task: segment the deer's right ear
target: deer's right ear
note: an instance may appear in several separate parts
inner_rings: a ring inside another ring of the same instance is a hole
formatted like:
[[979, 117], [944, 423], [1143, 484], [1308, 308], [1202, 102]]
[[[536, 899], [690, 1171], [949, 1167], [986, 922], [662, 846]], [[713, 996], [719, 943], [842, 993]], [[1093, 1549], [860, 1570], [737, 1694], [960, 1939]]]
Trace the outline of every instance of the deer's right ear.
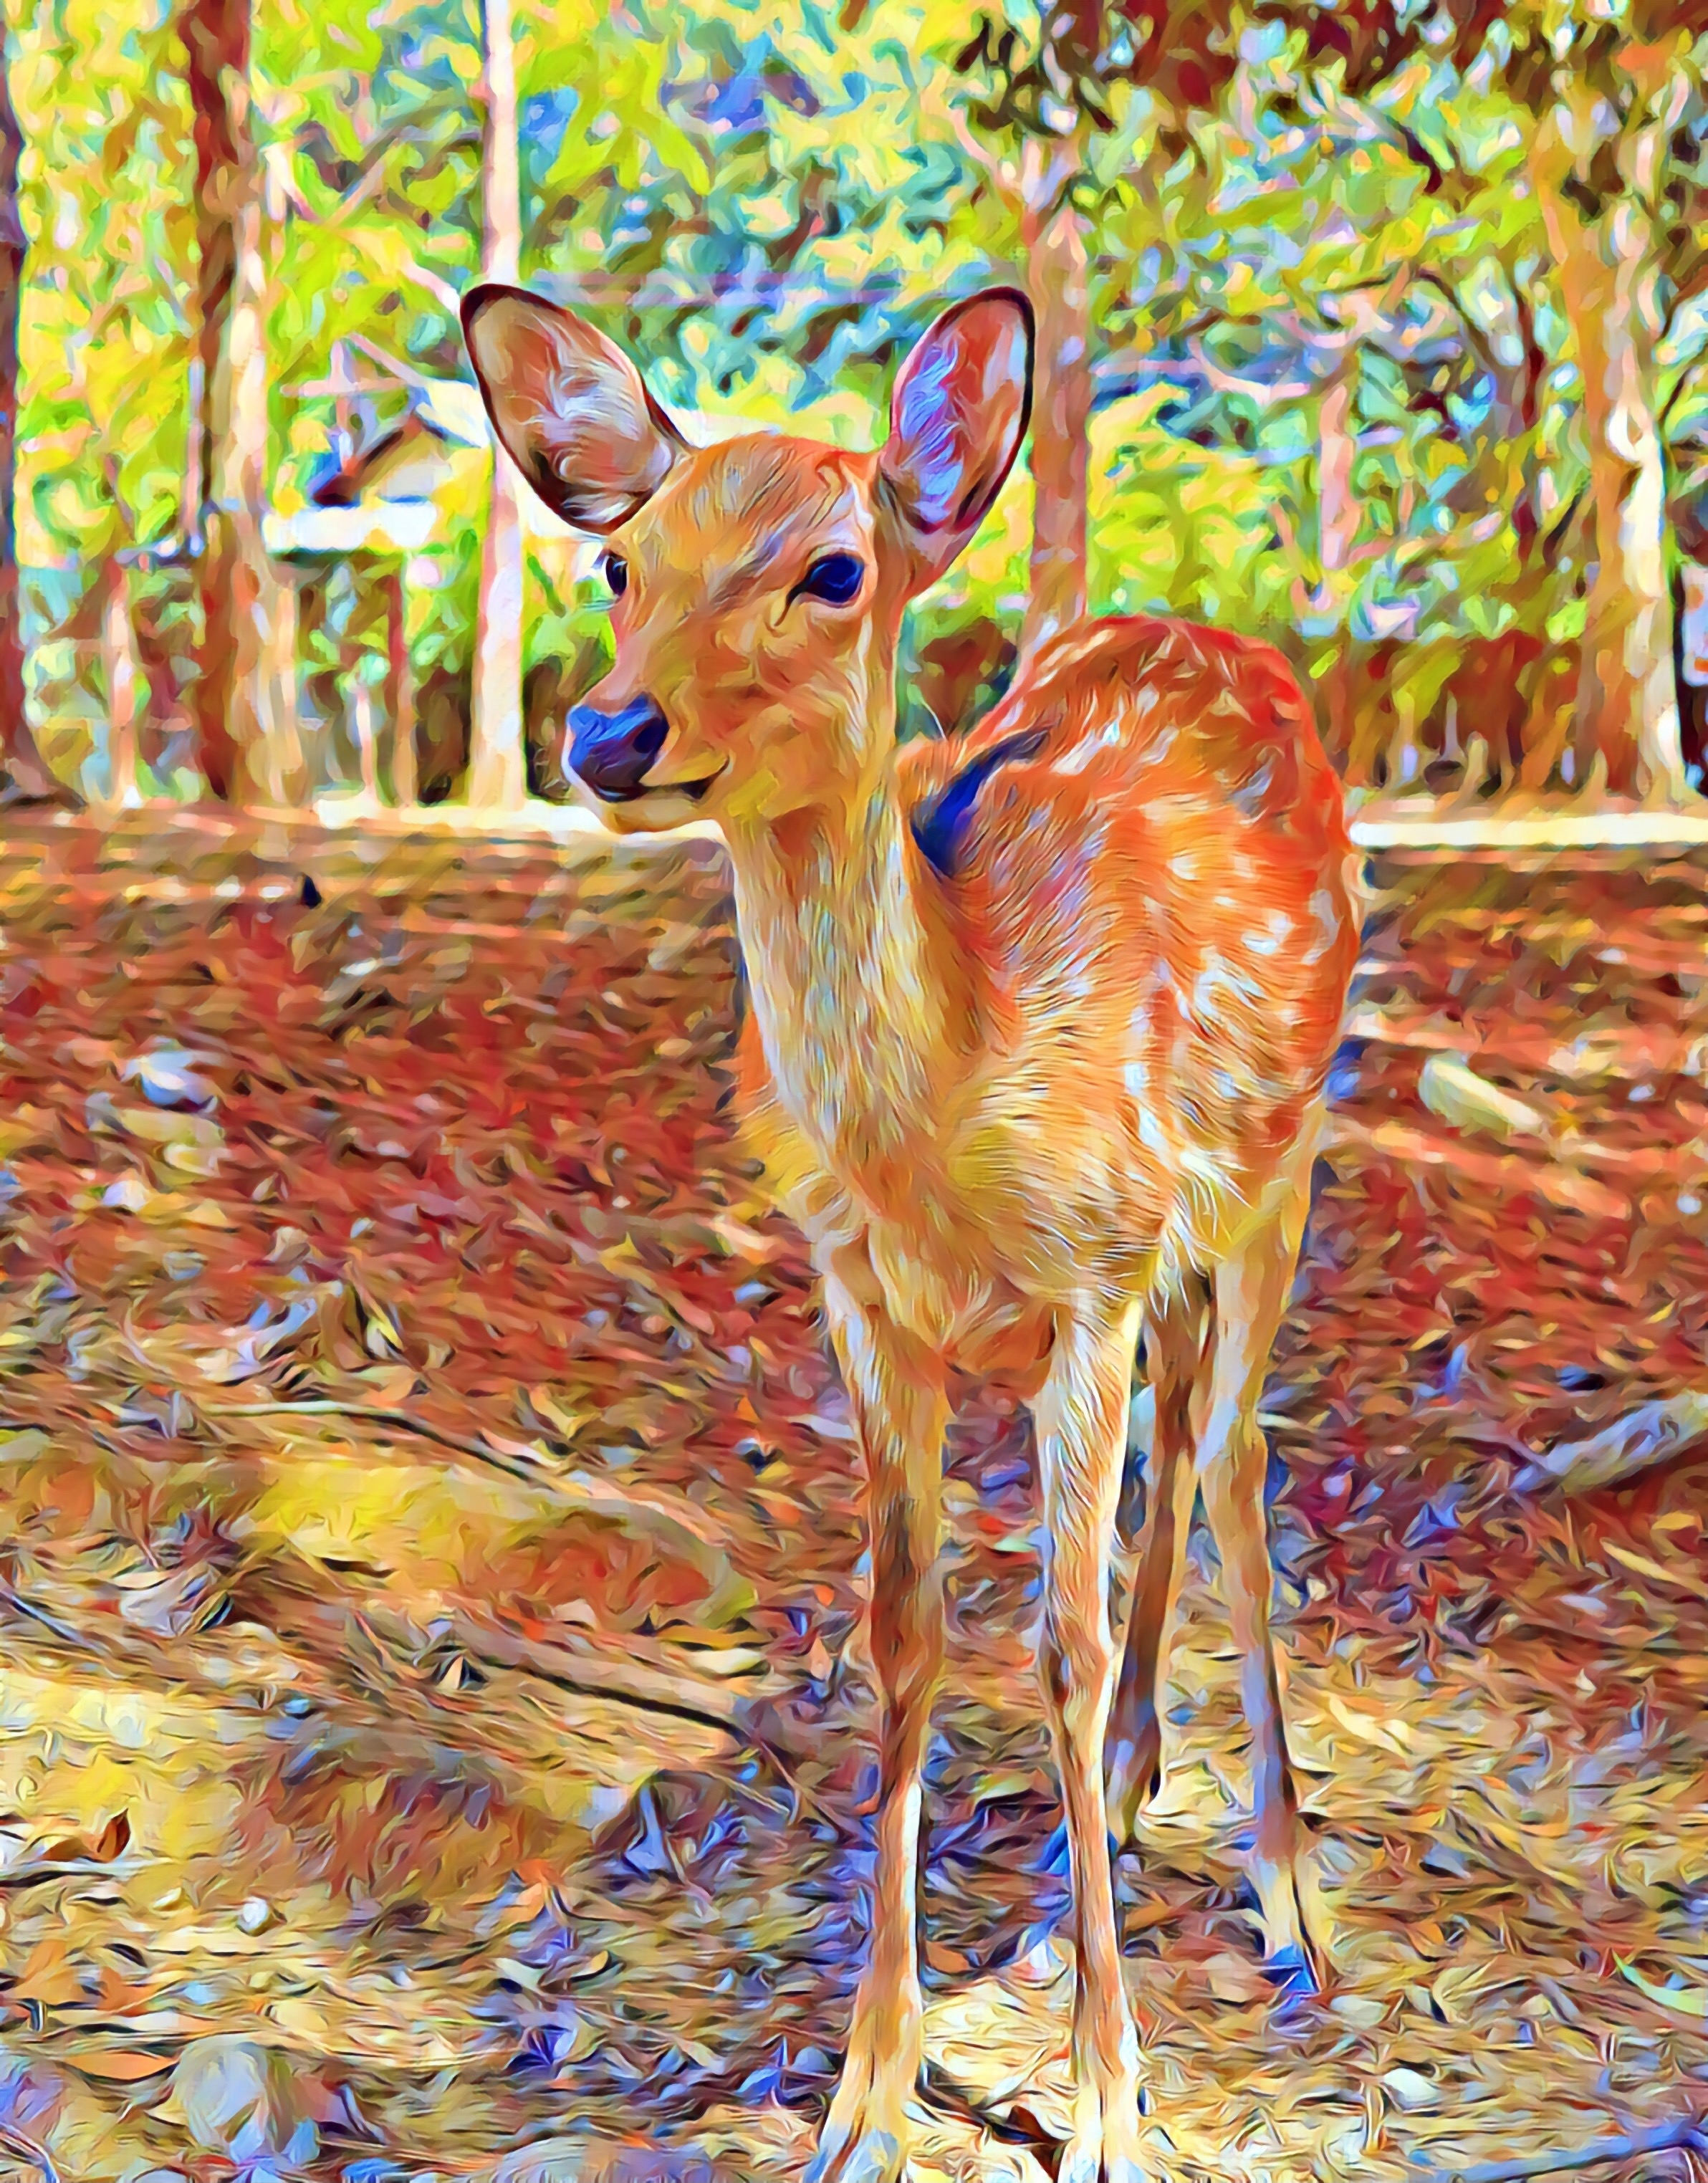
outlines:
[[996, 498], [1024, 439], [1030, 417], [1034, 317], [1026, 296], [1015, 289], [997, 287], [954, 305], [940, 316], [908, 358], [893, 391], [891, 436], [878, 457], [878, 476], [907, 536], [915, 565], [913, 589], [921, 590], [940, 576], [968, 543]]
[[578, 316], [518, 288], [484, 283], [469, 292], [461, 305], [464, 336], [496, 436], [546, 505], [577, 529], [601, 535], [619, 527], [655, 492], [687, 444], [625, 353]]

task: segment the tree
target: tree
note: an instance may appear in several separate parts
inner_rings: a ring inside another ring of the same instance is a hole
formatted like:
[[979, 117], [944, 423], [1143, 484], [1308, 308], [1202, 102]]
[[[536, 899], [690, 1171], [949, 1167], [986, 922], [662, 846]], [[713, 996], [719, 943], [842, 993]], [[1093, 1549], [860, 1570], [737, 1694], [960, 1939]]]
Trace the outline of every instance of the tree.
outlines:
[[1598, 775], [1614, 792], [1672, 798], [1683, 792], [1673, 647], [1664, 419], [1672, 393], [1708, 344], [1708, 327], [1683, 324], [1685, 308], [1708, 288], [1708, 167], [1704, 161], [1708, 11], [1702, 0], [1452, 0], [1434, 14], [1367, 0], [1315, 9], [1274, 0], [1260, 14], [1301, 21], [1305, 51], [1318, 64], [1331, 64], [1349, 94], [1380, 103], [1428, 158], [1421, 137], [1460, 86], [1494, 86], [1509, 100], [1541, 214], [1582, 385], [1582, 430], [1589, 475], [1590, 553], [1572, 772], [1579, 783]]
[[976, 131], [993, 147], [1019, 145], [1019, 159], [986, 156], [980, 163], [1015, 221], [1024, 278], [1038, 328], [1029, 462], [1035, 490], [1028, 600], [1021, 649], [1030, 652], [1087, 609], [1088, 429], [1094, 398], [1091, 249], [1099, 214], [1117, 177], [1134, 169], [1147, 174], [1155, 152], [1172, 156], [1190, 147], [1188, 122], [1209, 109], [1234, 69], [1233, 9], [1189, 1], [1140, 8], [1130, 0], [1049, 0], [1024, 34], [1011, 16], [978, 18], [975, 36], [954, 53], [953, 64], [972, 93], [966, 109]]
[[[468, 797], [478, 808], [514, 808], [525, 801], [526, 781], [522, 708], [523, 540], [518, 479], [504, 452], [494, 446], [477, 609]], [[522, 237], [515, 42], [510, 0], [481, 0], [482, 225], [481, 267], [482, 279], [514, 284], [519, 281]]]
[[0, 48], [0, 753], [14, 795], [31, 800], [68, 801], [67, 793], [49, 770], [36, 747], [25, 714], [25, 646], [14, 508], [19, 399], [19, 334], [26, 239], [19, 207], [19, 174], [24, 142], [11, 96], [9, 56]]
[[1589, 461], [1594, 558], [1586, 603], [1576, 732], [1583, 769], [1600, 767], [1614, 792], [1677, 798], [1683, 786], [1675, 672], [1664, 419], [1672, 381], [1704, 345], [1700, 330], [1684, 359], [1667, 353], [1683, 306], [1708, 286], [1708, 187], [1703, 67], [1708, 58], [1708, 8], [1653, 0], [1618, 11], [1576, 10], [1560, 25], [1535, 18], [1516, 27], [1510, 80], [1535, 118], [1529, 168], [1543, 213], [1582, 374], [1583, 430]]
[[981, 19], [976, 36], [954, 57], [957, 71], [981, 77], [995, 94], [972, 104], [972, 118], [991, 147], [1019, 137], [1018, 160], [966, 137], [967, 147], [1015, 230], [1024, 281], [1035, 314], [1036, 343], [1029, 464], [1034, 490], [1032, 534], [1021, 651], [1026, 655], [1087, 611], [1088, 430], [1093, 395], [1088, 218], [1081, 201], [1088, 136], [1093, 127], [1110, 127], [1109, 114], [1093, 90], [1104, 52], [1104, 25], [1102, 0], [1075, 0], [1072, 5], [1047, 11], [1034, 50], [1024, 53], [1015, 29]]
[[[1548, 297], [1545, 237], [1523, 168], [1523, 142], [1504, 92], [1455, 78], [1452, 95], [1391, 77], [1370, 97], [1354, 97], [1339, 68], [1303, 69], [1304, 31], [1281, 21], [1247, 33], [1233, 75], [1194, 127], [1191, 156], [1116, 181], [1103, 225], [1104, 247], [1127, 277], [1106, 291], [1105, 325], [1131, 339], [1098, 367], [1115, 386], [1154, 390], [1178, 441], [1254, 463], [1267, 549], [1256, 560], [1227, 536], [1223, 486], [1218, 564], [1176, 573], [1181, 605], [1243, 622], [1283, 645], [1316, 685], [1330, 739], [1357, 786], [1466, 785], [1479, 772], [1512, 776], [1529, 707], [1552, 705], [1554, 624], [1570, 596], [1552, 563], [1583, 471], [1563, 439], [1567, 408], [1554, 377], [1560, 325]], [[1103, 508], [1098, 558], [1104, 564], [1132, 535], [1127, 507]], [[1516, 664], [1516, 681], [1484, 691], [1463, 677], [1471, 662], [1486, 676], [1491, 647]], [[1159, 467], [1151, 453], [1128, 492], [1152, 497]]]
[[[485, 18], [449, 0], [405, 0], [380, 11], [181, 0], [176, 18], [119, 0], [121, 36], [103, 46], [97, 0], [59, 0], [20, 25], [12, 87], [35, 165], [23, 177], [31, 251], [19, 459], [25, 574], [61, 629], [109, 551], [131, 552], [142, 724], [195, 697], [215, 786], [275, 799], [297, 770], [281, 671], [289, 624], [259, 543], [260, 507], [300, 508], [339, 425], [312, 393], [338, 340], [435, 380], [464, 373], [455, 305], [477, 265], [554, 287], [653, 361], [666, 401], [871, 441], [895, 356], [939, 298], [1000, 278], [1026, 282], [1040, 327], [1031, 466], [967, 558], [911, 614], [903, 667], [929, 654], [927, 700], [960, 713], [1001, 683], [1018, 633], [1032, 646], [1084, 605], [1172, 608], [1238, 622], [1289, 644], [1355, 768], [1434, 786], [1455, 777], [1477, 647], [1507, 645], [1522, 703], [1595, 627], [1571, 777], [1631, 756], [1646, 786], [1668, 779], [1665, 492], [1670, 444], [1707, 412], [1693, 377], [1708, 333], [1694, 49], [1666, 41], [1684, 19], [1545, 1], [1254, 0], [1249, 8], [1084, 0], [982, 25], [945, 2], [627, 1], [623, 9], [501, 0]], [[481, 687], [467, 786], [488, 804], [520, 794], [522, 677], [609, 644], [596, 591], [516, 534], [474, 458], [457, 472], [409, 623], [409, 666], [434, 726], [433, 792], [457, 772], [474, 678]], [[188, 674], [171, 542], [182, 499], [203, 540], [199, 677]], [[313, 691], [380, 626], [364, 612], [302, 636]], [[61, 646], [41, 686], [68, 692], [37, 732], [57, 764], [93, 693], [72, 693]], [[1522, 758], [1531, 780], [1561, 749], [1552, 725]], [[1622, 700], [1602, 689], [1600, 659], [1636, 676]]]
[[270, 225], [275, 233], [286, 214], [280, 178], [264, 168], [256, 142], [251, 73], [252, 0], [186, 0], [181, 23], [193, 119], [198, 220], [195, 468], [199, 488], [198, 536], [202, 625], [196, 697], [203, 767], [214, 794], [240, 801], [285, 802], [299, 786], [294, 731], [277, 678], [278, 581], [262, 540], [262, 518], [271, 486], [268, 338]]
[[241, 759], [232, 733], [233, 654], [231, 542], [214, 497], [230, 427], [230, 322], [236, 271], [239, 207], [254, 186], [253, 153], [246, 123], [250, 25], [249, 0], [186, 0], [181, 25], [193, 121], [197, 258], [191, 468], [195, 481], [196, 530], [191, 544], [198, 561], [201, 623], [195, 695], [200, 762], [214, 795], [228, 798], [240, 785]]
[[[1462, 99], [1505, 101], [1508, 133], [1523, 144], [1528, 172], [1511, 189], [1538, 202], [1582, 386], [1582, 430], [1589, 472], [1589, 562], [1576, 729], [1575, 779], [1596, 772], [1615, 792], [1675, 797], [1682, 788], [1673, 669], [1664, 422], [1670, 394], [1708, 343], [1708, 327], [1682, 323], [1686, 307], [1708, 289], [1708, 171], [1703, 156], [1708, 8], [1697, 0], [1634, 0], [1622, 7], [1595, 0], [1449, 0], [1431, 10], [1383, 0], [1257, 0], [1250, 19], [1288, 33], [1295, 57], [1294, 113], [1308, 125], [1338, 101], [1355, 100], [1383, 115], [1440, 188], [1446, 117]], [[1212, 9], [1197, 14], [1190, 70], [1174, 73], [1198, 112], [1237, 67], [1231, 20], [1216, 24]]]

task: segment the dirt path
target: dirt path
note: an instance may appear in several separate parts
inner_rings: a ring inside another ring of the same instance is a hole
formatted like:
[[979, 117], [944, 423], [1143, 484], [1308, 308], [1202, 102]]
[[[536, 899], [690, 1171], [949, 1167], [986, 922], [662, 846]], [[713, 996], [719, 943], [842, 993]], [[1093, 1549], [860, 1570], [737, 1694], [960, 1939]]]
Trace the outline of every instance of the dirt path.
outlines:
[[[300, 867], [213, 848], [151, 873], [58, 838], [1, 864], [0, 1497], [0, 2146], [73, 2179], [140, 2174], [478, 2175], [531, 2143], [537, 2177], [657, 2170], [621, 2139], [691, 2147], [732, 2175], [793, 2171], [827, 2084], [856, 1966], [865, 1759], [854, 1455], [795, 1241], [754, 1203], [721, 1110], [732, 960], [715, 868], [691, 859], [651, 886], [615, 870], [573, 884], [546, 858]], [[1574, 1503], [1513, 1497], [1524, 1452], [1708, 1377], [1708, 1103], [1692, 1048], [1708, 1031], [1705, 870], [1516, 875], [1475, 866], [1390, 879], [1336, 1088], [1345, 1139], [1329, 1161], [1270, 1402], [1291, 1698], [1339, 1975], [1328, 2000], [1278, 2020], [1260, 1991], [1231, 1861], [1243, 1776], [1211, 1557], [1193, 1577], [1169, 1790], [1123, 1880], [1158, 2175], [1382, 2175], [1562, 2147], [1687, 2110], [1708, 2083], [1707, 1558], [1701, 1462]], [[1037, 1579], [1029, 1445], [1018, 1421], [973, 1403], [956, 1430], [951, 1488], [954, 1685], [932, 1769], [926, 1915], [935, 2058], [971, 2092], [1049, 2113], [1066, 2022], [1054, 1792], [1029, 1682]], [[1455, 1133], [1419, 1097], [1423, 1062], [1448, 1042], [1581, 1136], [1571, 1158]], [[948, 2123], [932, 2155], [946, 2174], [1011, 2173], [1026, 2156]], [[539, 2141], [590, 2133], [553, 2168]]]

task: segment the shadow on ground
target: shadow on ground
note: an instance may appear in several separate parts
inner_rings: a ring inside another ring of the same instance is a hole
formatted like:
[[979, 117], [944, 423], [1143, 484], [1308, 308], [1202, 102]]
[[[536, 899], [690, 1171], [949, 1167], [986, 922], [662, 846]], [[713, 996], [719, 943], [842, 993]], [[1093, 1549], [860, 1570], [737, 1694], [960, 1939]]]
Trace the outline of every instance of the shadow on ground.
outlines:
[[[483, 2174], [794, 2173], [829, 2083], [857, 1964], [866, 1828], [858, 1485], [843, 1404], [822, 1357], [797, 1241], [764, 1212], [728, 1136], [720, 1065], [732, 1028], [732, 950], [715, 864], [567, 872], [540, 852], [431, 865], [404, 843], [371, 864], [208, 847], [168, 872], [104, 860], [75, 832], [1, 866], [0, 1606], [8, 1647], [0, 1681], [0, 2143], [64, 2176]], [[1514, 1493], [1527, 1452], [1702, 1379], [1708, 1279], [1704, 871], [1512, 873], [1470, 866], [1384, 874], [1307, 1256], [1268, 1398], [1289, 1697], [1337, 1980], [1322, 2002], [1278, 2015], [1258, 1977], [1235, 1857], [1245, 1782], [1212, 1556], [1196, 1546], [1165, 1796], [1121, 1876], [1158, 2174], [1301, 2177], [1538, 2154], [1689, 2110], [1708, 2075], [1708, 1811], [1703, 1794], [1708, 1600], [1700, 1462], [1574, 1503]], [[1038, 1581], [1030, 1446], [1022, 1423], [972, 1398], [954, 1434], [950, 1491], [952, 1676], [931, 1773], [926, 1946], [935, 2063], [979, 2102], [1057, 2112], [1070, 1955], [1052, 1775], [1030, 1684]], [[1420, 1068], [1446, 1047], [1557, 1117], [1549, 1149], [1489, 1153], [1426, 1110]], [[933, 2173], [1013, 2174], [1028, 2156], [950, 2115], [926, 2147]], [[1561, 1203], [1566, 1169], [1600, 1186]]]

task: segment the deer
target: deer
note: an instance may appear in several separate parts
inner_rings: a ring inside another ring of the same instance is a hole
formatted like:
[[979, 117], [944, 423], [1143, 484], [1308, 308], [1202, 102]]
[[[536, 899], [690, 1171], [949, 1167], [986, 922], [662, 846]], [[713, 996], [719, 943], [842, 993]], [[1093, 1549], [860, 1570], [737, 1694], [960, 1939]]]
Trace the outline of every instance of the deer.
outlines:
[[[567, 715], [567, 769], [617, 834], [713, 820], [726, 847], [748, 1002], [736, 1063], [737, 1101], [769, 1188], [806, 1237], [863, 1464], [871, 1569], [866, 1636], [878, 1697], [876, 1847], [866, 1943], [840, 2072], [808, 2173], [812, 2183], [893, 2183], [925, 2116], [916, 1893], [923, 1769], [943, 1648], [940, 1470], [954, 1391], [972, 1375], [1003, 1381], [1031, 1407], [1039, 1475], [1044, 1574], [1039, 1667], [1065, 1811], [1076, 1931], [1067, 2183], [1139, 2183], [1140, 2052], [1122, 1969], [1111, 1863], [1157, 1786], [1162, 1696], [1198, 1496], [1219, 1554], [1251, 1747], [1254, 1822], [1248, 1868], [1269, 1974], [1282, 1989], [1317, 1986], [1320, 1945], [1301, 1913], [1299, 1824], [1271, 1627], [1260, 1393], [1294, 1280], [1359, 930], [1355, 872], [1338, 780], [1282, 654], [1260, 642], [1166, 617], [1083, 618], [1038, 650], [989, 714], [955, 738], [898, 740], [897, 655], [904, 610], [954, 563], [996, 502], [1029, 428], [1034, 329], [1024, 295], [994, 286], [947, 307], [895, 377], [885, 443], [860, 453], [770, 431], [691, 447], [625, 350], [581, 316], [516, 286], [483, 283], [464, 300], [463, 331], [497, 440], [548, 508], [603, 545], [614, 620], [615, 664]], [[1119, 1650], [1110, 1597], [1132, 1386], [1141, 1332], [1155, 1416], [1132, 1603]]]

